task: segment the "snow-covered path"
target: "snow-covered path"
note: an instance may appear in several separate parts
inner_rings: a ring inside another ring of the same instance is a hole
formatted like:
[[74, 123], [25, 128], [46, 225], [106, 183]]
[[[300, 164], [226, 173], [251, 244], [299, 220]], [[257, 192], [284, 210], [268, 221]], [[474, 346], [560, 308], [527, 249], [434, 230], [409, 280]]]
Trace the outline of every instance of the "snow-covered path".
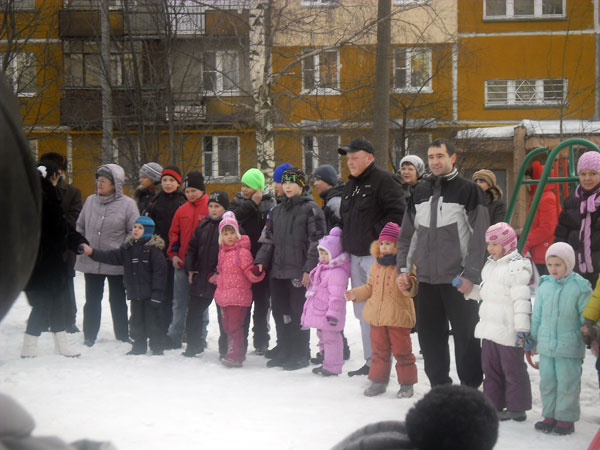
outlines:
[[[30, 307], [22, 295], [0, 325], [0, 390], [13, 396], [32, 413], [37, 423], [36, 433], [57, 435], [68, 441], [84, 438], [111, 440], [119, 450], [185, 450], [193, 448], [246, 449], [328, 449], [355, 429], [368, 423], [389, 419], [402, 420], [411, 405], [429, 390], [421, 357], [417, 358], [420, 379], [414, 399], [396, 399], [397, 381], [393, 378], [387, 393], [375, 398], [364, 398], [362, 391], [367, 383], [366, 377], [349, 378], [345, 373], [339, 377], [326, 379], [313, 375], [309, 369], [292, 372], [266, 368], [264, 358], [249, 353], [244, 368], [227, 370], [218, 362], [216, 310], [212, 304], [208, 351], [196, 358], [183, 358], [180, 350], [167, 351], [163, 357], [143, 356], [124, 356], [131, 346], [114, 341], [107, 297], [103, 302], [103, 316], [100, 334], [95, 347], [82, 346], [83, 334], [69, 335], [70, 342], [83, 353], [79, 359], [68, 359], [54, 354], [51, 336], [45, 333], [40, 340], [39, 357], [25, 360], [18, 356]], [[600, 425], [599, 395], [593, 356], [589, 352], [584, 364], [581, 399], [582, 418], [576, 425], [576, 434], [565, 437], [548, 436], [534, 431], [533, 425], [540, 417], [541, 405], [538, 386], [539, 375], [529, 368], [535, 405], [524, 423], [501, 423], [497, 449], [538, 449], [585, 450]], [[359, 326], [349, 307], [346, 331], [353, 357], [346, 364], [344, 371], [362, 366]], [[78, 324], [81, 329], [84, 294], [83, 276], [79, 273], [75, 282], [79, 309]], [[414, 352], [418, 354], [418, 341], [413, 334]], [[315, 348], [316, 336], [313, 332], [311, 343]]]

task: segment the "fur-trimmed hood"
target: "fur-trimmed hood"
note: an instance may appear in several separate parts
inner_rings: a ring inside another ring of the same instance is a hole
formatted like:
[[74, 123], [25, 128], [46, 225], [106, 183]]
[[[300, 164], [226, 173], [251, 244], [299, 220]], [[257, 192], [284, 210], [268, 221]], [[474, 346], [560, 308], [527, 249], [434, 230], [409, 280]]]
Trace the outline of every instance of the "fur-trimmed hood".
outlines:
[[383, 256], [380, 251], [379, 242], [378, 240], [372, 242], [370, 248], [370, 255], [377, 259]]
[[[163, 239], [158, 235], [153, 233], [152, 237], [147, 240], [148, 241], [143, 244], [146, 246], [152, 246], [156, 247], [160, 250], [162, 251], [165, 247], [165, 243]], [[134, 244], [135, 240], [131, 234], [127, 239], [125, 243], [128, 247]], [[143, 240], [145, 239], [141, 239], [139, 240]]]

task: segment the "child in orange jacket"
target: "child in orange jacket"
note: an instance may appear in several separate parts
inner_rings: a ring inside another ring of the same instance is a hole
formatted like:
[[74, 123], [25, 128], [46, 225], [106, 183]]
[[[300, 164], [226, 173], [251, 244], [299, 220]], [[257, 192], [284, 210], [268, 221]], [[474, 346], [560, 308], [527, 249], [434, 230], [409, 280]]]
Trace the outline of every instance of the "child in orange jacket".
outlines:
[[413, 396], [413, 385], [417, 383], [417, 372], [410, 334], [416, 322], [415, 310], [412, 298], [416, 293], [417, 287], [416, 277], [411, 273], [411, 287], [409, 291], [400, 291], [396, 283], [396, 267], [397, 239], [401, 228], [393, 222], [388, 222], [380, 233], [379, 240], [371, 243], [371, 255], [377, 259], [371, 267], [367, 284], [346, 291], [345, 296], [347, 300], [359, 302], [368, 301], [363, 310], [363, 319], [370, 324], [370, 337], [373, 350], [372, 361], [368, 377], [371, 383], [364, 391], [364, 396], [375, 396], [386, 392], [391, 370], [391, 354], [395, 355], [397, 376], [401, 387], [397, 394], [397, 398], [408, 398]]

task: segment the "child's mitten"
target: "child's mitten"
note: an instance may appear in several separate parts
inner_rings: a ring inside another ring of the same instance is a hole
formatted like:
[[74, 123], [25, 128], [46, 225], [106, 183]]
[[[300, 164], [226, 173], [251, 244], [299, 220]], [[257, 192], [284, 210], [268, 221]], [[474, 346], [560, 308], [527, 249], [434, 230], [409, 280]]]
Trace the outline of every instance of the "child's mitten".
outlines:
[[338, 320], [336, 318], [332, 317], [326, 317], [327, 320], [330, 326], [334, 327], [338, 324]]
[[596, 339], [595, 322], [589, 319], [585, 319], [584, 323], [581, 329], [582, 335], [582, 339], [586, 346], [589, 348]]
[[533, 349], [535, 343], [530, 333], [531, 332], [526, 332], [520, 331], [518, 332], [517, 333], [517, 338], [515, 344], [516, 347], [520, 347], [527, 351], [529, 351]]

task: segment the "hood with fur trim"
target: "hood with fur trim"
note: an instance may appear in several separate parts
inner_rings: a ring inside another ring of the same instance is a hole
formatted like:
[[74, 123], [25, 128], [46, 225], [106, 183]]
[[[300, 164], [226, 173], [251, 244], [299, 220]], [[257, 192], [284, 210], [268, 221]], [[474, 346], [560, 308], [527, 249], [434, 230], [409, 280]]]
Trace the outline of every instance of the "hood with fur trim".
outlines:
[[[165, 243], [163, 239], [158, 235], [153, 233], [152, 237], [147, 240], [148, 241], [143, 244], [146, 246], [152, 246], [156, 247], [162, 251], [165, 247]], [[130, 246], [135, 242], [135, 239], [131, 235], [127, 237], [126, 243], [129, 247]], [[144, 239], [139, 239], [142, 240]]]
[[370, 246], [370, 255], [377, 259], [378, 258], [382, 257], [380, 250], [379, 241], [377, 240], [375, 241], [373, 241]]

